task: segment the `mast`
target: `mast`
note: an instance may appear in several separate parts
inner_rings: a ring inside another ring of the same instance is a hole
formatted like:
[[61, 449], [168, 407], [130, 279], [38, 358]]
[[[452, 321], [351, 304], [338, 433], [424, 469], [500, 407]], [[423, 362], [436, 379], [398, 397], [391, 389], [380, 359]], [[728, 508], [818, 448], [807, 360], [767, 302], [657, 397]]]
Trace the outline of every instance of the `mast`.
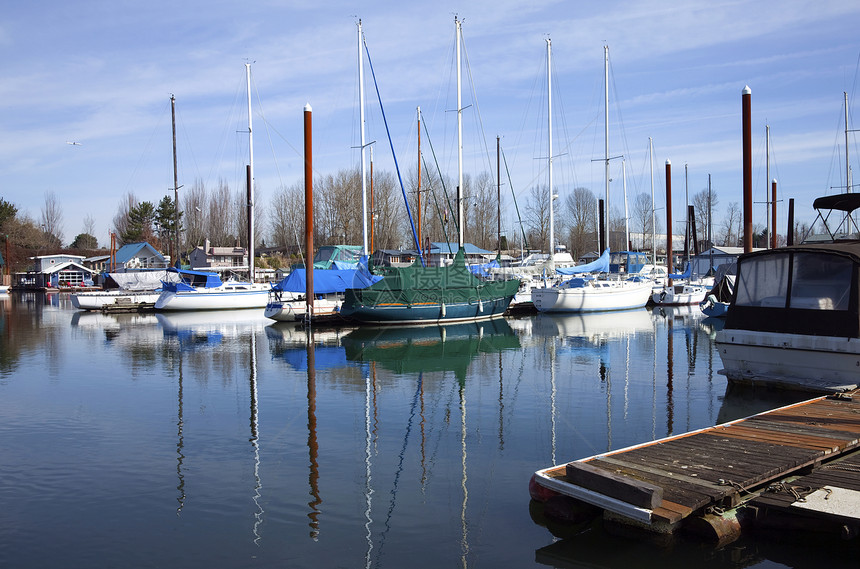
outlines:
[[552, 115], [551, 62], [551, 39], [547, 37], [547, 81], [548, 103], [548, 188], [549, 193], [548, 197], [549, 201], [549, 256], [550, 268], [554, 268], [554, 200], [552, 159], [553, 155], [552, 140]]
[[497, 134], [497, 253], [500, 258], [501, 252], [501, 223], [500, 218], [501, 212], [500, 195], [500, 188], [501, 184], [500, 177], [500, 138]]
[[459, 248], [463, 248], [464, 244], [464, 218], [463, 195], [463, 163], [462, 120], [461, 79], [461, 23], [455, 15], [456, 41], [456, 57], [457, 87], [457, 120], [458, 142], [458, 176], [457, 197], [458, 219], [458, 244]]
[[360, 111], [360, 162], [361, 178], [362, 200], [362, 219], [363, 241], [363, 254], [368, 256], [368, 242], [367, 219], [368, 215], [367, 204], [366, 172], [365, 163], [365, 113], [364, 90], [364, 77], [362, 47], [362, 26], [360, 18], [357, 25], [358, 31], [358, 45], [359, 83]]
[[605, 223], [607, 234], [607, 241], [606, 245], [611, 249], [610, 204], [609, 196], [610, 174], [609, 139], [609, 111], [608, 107], [609, 101], [608, 78], [608, 46], [604, 46], [604, 71], [605, 87], [604, 91], [605, 115], [605, 210], [606, 221]]
[[652, 264], [656, 266], [656, 243], [655, 239], [656, 235], [655, 218], [654, 187], [653, 140], [649, 136], [649, 150], [650, 172], [651, 194], [651, 210], [652, 232]]
[[421, 108], [419, 105], [418, 110], [418, 189], [415, 194], [418, 198], [418, 243], [422, 243], [421, 236]]
[[251, 64], [246, 62], [246, 72], [248, 103], [248, 130], [249, 140], [248, 199], [248, 249], [249, 271], [249, 280], [253, 283], [255, 278], [254, 263], [255, 254], [254, 243], [254, 187], [253, 152], [252, 118], [251, 99]]
[[174, 212], [174, 227], [175, 235], [174, 256], [170, 258], [175, 265], [179, 258], [179, 214], [178, 191], [179, 187], [178, 182], [177, 155], [176, 144], [175, 105], [175, 97], [171, 93], [172, 136], [173, 160], [173, 166]]
[[374, 251], [374, 229], [375, 219], [377, 216], [375, 212], [373, 189], [373, 148], [371, 145], [370, 150], [370, 225], [370, 249]]
[[685, 213], [686, 217], [685, 232], [685, 244], [684, 246], [686, 259], [685, 260], [688, 265], [690, 261], [690, 250], [691, 238], [694, 239], [695, 237], [690, 235], [691, 232], [689, 207], [688, 186], [688, 167], [685, 162]]
[[623, 181], [624, 203], [625, 227], [625, 242], [624, 249], [628, 249], [630, 246], [629, 223], [628, 206], [627, 194], [626, 175], [626, 160], [622, 159], [622, 177]]
[[770, 136], [769, 125], [766, 125], [766, 184], [765, 182], [766, 190], [765, 194], [766, 216], [766, 224], [767, 238], [765, 241], [765, 248], [769, 247], [771, 233], [770, 222], [770, 192], [769, 183], [770, 179], [769, 168], [769, 156]]
[[844, 96], [845, 114], [845, 148], [846, 158], [845, 162], [846, 166], [846, 192], [851, 193], [850, 171], [848, 150], [849, 148], [849, 139], [848, 135], [849, 131], [848, 126], [848, 101], [847, 92], [843, 92]]

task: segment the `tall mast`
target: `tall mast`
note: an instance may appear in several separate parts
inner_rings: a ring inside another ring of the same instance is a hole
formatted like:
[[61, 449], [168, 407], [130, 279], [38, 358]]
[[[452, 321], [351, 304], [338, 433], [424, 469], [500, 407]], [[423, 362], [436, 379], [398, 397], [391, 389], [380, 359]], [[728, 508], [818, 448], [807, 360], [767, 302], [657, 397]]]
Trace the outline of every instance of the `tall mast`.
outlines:
[[461, 23], [455, 15], [456, 39], [456, 56], [457, 86], [457, 119], [458, 141], [458, 177], [457, 196], [458, 218], [458, 245], [460, 249], [464, 246], [464, 217], [463, 194], [463, 163], [462, 120], [461, 79]]
[[847, 92], [843, 92], [844, 94], [845, 116], [845, 147], [846, 157], [845, 161], [846, 167], [846, 192], [851, 193], [850, 171], [848, 151], [849, 147], [848, 132], [849, 134], [848, 123], [848, 101]]
[[172, 136], [173, 158], [173, 178], [174, 182], [173, 186], [174, 192], [174, 228], [175, 234], [174, 257], [170, 258], [175, 265], [179, 257], [179, 214], [178, 191], [179, 187], [178, 182], [177, 155], [176, 148], [175, 103], [175, 97], [171, 93]]
[[553, 173], [552, 164], [553, 158], [552, 135], [552, 109], [551, 66], [551, 39], [547, 37], [547, 82], [548, 104], [548, 186], [549, 196], [549, 251], [550, 267], [554, 269], [554, 206]]
[[628, 204], [627, 196], [626, 175], [626, 160], [622, 158], [622, 176], [623, 182], [624, 204], [625, 228], [625, 244], [623, 249], [627, 250], [630, 245], [629, 225]]
[[656, 244], [655, 239], [656, 235], [655, 218], [654, 182], [653, 159], [653, 141], [651, 137], [649, 137], [649, 150], [650, 172], [651, 194], [651, 210], [652, 232], [652, 264], [656, 266]]
[[416, 195], [418, 199], [418, 239], [419, 247], [422, 242], [421, 237], [421, 107], [418, 107], [418, 188]]
[[246, 62], [246, 75], [248, 99], [248, 124], [249, 146], [249, 182], [248, 194], [249, 198], [248, 203], [248, 233], [249, 237], [248, 246], [249, 272], [249, 280], [253, 283], [255, 274], [254, 267], [255, 250], [254, 243], [254, 186], [253, 151], [252, 117], [251, 100], [251, 64]]
[[605, 220], [605, 224], [607, 235], [607, 247], [611, 249], [610, 206], [609, 192], [610, 180], [609, 136], [609, 111], [608, 107], [609, 101], [608, 76], [608, 46], [604, 46], [605, 63], [604, 67], [605, 91], [604, 95], [605, 111]]
[[769, 159], [769, 148], [770, 144], [769, 125], [766, 125], [766, 176], [765, 180], [766, 192], [765, 196], [766, 214], [766, 224], [767, 238], [765, 241], [765, 248], [768, 248], [771, 236], [770, 219], [770, 188]]
[[360, 162], [361, 178], [362, 200], [362, 220], [363, 242], [363, 254], [368, 256], [368, 241], [367, 220], [368, 216], [367, 205], [366, 173], [365, 160], [365, 118], [364, 85], [364, 78], [362, 48], [362, 27], [360, 18], [357, 25], [358, 31], [358, 49], [359, 81], [360, 111]]

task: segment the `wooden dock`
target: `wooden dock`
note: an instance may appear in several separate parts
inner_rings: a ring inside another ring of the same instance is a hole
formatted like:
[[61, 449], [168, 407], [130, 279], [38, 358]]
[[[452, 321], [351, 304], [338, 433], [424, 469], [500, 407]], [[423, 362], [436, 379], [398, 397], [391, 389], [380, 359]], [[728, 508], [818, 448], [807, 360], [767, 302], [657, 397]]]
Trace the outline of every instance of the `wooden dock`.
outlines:
[[[860, 448], [860, 394], [820, 397], [724, 424], [591, 457], [538, 471], [533, 480], [545, 491], [571, 497], [602, 509], [605, 516], [659, 533], [672, 533], [683, 525], [695, 525], [710, 516], [725, 521], [724, 512], [736, 512], [741, 505], [758, 515], [758, 508], [804, 509], [791, 505], [798, 500], [790, 491], [781, 496], [765, 490], [774, 483], [801, 474], [809, 475], [805, 482], [790, 482], [791, 486], [818, 488], [830, 485], [830, 495], [842, 501], [860, 496], [860, 468], [828, 471], [820, 466]], [[860, 527], [860, 508], [855, 508], [854, 520], [847, 520], [850, 527]], [[813, 515], [813, 507], [803, 512]], [[847, 463], [860, 462], [859, 457]]]

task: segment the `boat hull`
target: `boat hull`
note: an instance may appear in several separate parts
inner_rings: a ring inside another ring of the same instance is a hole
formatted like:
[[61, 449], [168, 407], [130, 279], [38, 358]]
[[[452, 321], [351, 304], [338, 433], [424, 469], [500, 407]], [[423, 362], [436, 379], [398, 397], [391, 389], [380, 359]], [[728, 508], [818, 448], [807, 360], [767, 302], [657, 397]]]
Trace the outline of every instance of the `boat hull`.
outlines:
[[105, 310], [123, 308], [146, 307], [152, 307], [162, 293], [149, 291], [144, 292], [114, 291], [105, 291], [101, 292], [90, 292], [71, 294], [71, 301], [74, 307], [81, 310]]
[[709, 289], [703, 286], [682, 284], [682, 285], [664, 286], [658, 290], [654, 290], [651, 297], [652, 302], [656, 305], [664, 306], [673, 305], [691, 305], [701, 303], [705, 298]]
[[630, 281], [603, 286], [589, 286], [565, 288], [559, 287], [540, 288], [532, 290], [532, 298], [535, 308], [541, 312], [562, 312], [575, 313], [625, 310], [644, 307], [651, 295], [652, 283], [648, 282], [636, 282]]
[[155, 303], [155, 310], [177, 311], [212, 310], [223, 310], [253, 308], [264, 308], [268, 302], [268, 289], [262, 288], [238, 291], [222, 291], [215, 289], [188, 291], [166, 291], [161, 294]]
[[355, 306], [341, 312], [344, 317], [361, 322], [371, 324], [437, 324], [478, 321], [502, 317], [510, 304], [512, 296], [487, 300], [456, 303], [430, 303], [409, 305], [397, 303], [372, 306]]
[[[266, 304], [264, 312], [265, 317], [276, 321], [285, 322], [291, 322], [302, 321], [306, 319], [307, 311], [307, 306], [305, 300], [296, 300], [294, 301], [271, 301]], [[313, 312], [314, 318], [323, 317], [329, 317], [338, 314], [342, 305], [342, 301], [332, 301], [324, 299], [316, 299], [314, 302]]]
[[858, 370], [860, 366], [860, 339], [839, 337], [766, 332], [731, 329], [723, 329], [716, 334], [716, 345], [724, 366], [720, 373], [726, 376], [730, 383], [749, 385], [765, 385], [797, 390], [828, 393], [850, 390], [858, 387]]

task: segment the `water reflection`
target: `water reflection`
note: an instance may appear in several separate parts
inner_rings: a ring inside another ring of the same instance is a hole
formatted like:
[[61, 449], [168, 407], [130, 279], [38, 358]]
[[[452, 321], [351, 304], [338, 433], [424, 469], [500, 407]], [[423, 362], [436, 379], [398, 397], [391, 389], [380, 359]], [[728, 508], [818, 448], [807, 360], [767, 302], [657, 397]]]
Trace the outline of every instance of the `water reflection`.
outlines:
[[342, 340], [347, 360], [354, 362], [375, 362], [396, 374], [439, 371], [452, 371], [460, 382], [465, 380], [470, 361], [479, 354], [494, 353], [520, 347], [519, 339], [505, 319], [495, 319], [484, 322], [457, 324], [442, 326], [402, 327], [361, 327], [347, 334]]

